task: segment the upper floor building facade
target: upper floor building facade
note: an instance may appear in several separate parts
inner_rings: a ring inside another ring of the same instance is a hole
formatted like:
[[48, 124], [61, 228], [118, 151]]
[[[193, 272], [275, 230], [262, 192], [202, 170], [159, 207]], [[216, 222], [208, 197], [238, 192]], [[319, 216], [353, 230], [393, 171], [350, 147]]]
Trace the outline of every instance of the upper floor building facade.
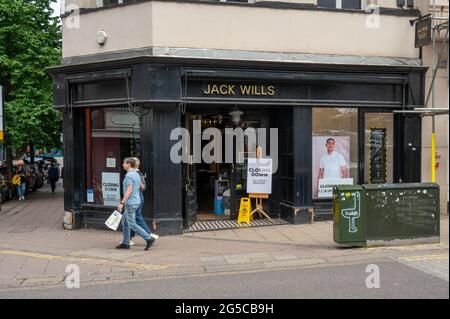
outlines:
[[[134, 50], [148, 50], [147, 54], [156, 55], [210, 58], [271, 60], [280, 61], [385, 64], [418, 64], [419, 50], [414, 47], [414, 29], [408, 21], [419, 16], [419, 1], [322, 0], [246, 1], [183, 0], [179, 1], [167, 0], [152, 1], [144, 0], [66, 0], [63, 18], [63, 63], [73, 63], [76, 57]], [[106, 42], [99, 44], [96, 37], [99, 31], [107, 37]]]

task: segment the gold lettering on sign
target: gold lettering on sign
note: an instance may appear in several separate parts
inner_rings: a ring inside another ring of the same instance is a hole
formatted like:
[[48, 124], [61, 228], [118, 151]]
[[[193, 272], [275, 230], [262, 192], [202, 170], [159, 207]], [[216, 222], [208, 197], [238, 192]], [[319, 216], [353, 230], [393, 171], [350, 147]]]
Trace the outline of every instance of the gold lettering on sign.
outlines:
[[[269, 85], [239, 85], [239, 91], [240, 95], [245, 96], [274, 96], [276, 92], [275, 86]], [[236, 85], [232, 84], [208, 84], [206, 88], [207, 89], [203, 89], [203, 95], [221, 95], [236, 96]]]
[[250, 95], [250, 87], [245, 85], [241, 85], [240, 87], [241, 93], [241, 95]]
[[203, 90], [203, 94], [207, 95], [211, 95], [215, 94], [220, 95], [235, 95], [235, 89], [236, 85], [228, 84], [223, 84], [219, 85], [213, 84], [214, 85], [208, 84], [206, 89]]

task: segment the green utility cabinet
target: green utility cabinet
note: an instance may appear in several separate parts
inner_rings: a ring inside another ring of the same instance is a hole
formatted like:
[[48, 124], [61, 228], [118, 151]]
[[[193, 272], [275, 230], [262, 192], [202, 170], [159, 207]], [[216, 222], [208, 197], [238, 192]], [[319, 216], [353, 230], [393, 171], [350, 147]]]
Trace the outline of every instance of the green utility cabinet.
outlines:
[[353, 246], [364, 246], [365, 244], [364, 197], [364, 189], [358, 185], [353, 186], [345, 185], [334, 186], [333, 193], [333, 218], [334, 222], [333, 229], [333, 233], [334, 241], [339, 244]]
[[430, 183], [409, 183], [407, 184], [377, 184], [363, 185], [365, 192], [365, 230], [366, 240], [369, 245], [378, 241], [386, 242], [400, 240], [428, 242], [439, 242], [440, 226], [439, 185]]
[[405, 183], [403, 184], [368, 184], [360, 186], [336, 186], [333, 190], [333, 236], [336, 243], [348, 246], [362, 246], [385, 245], [415, 243], [440, 243], [440, 220], [439, 185], [430, 183]]

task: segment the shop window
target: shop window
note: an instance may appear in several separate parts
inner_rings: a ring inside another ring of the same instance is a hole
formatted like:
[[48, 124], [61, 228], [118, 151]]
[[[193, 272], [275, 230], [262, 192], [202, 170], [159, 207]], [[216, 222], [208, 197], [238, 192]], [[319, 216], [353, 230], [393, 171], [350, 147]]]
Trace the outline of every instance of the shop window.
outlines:
[[331, 198], [332, 194], [332, 186], [339, 184], [353, 184], [357, 183], [358, 177], [358, 111], [354, 108], [313, 108], [313, 138], [312, 145], [313, 163], [312, 168], [313, 172], [312, 176], [313, 198], [318, 199], [324, 199]]
[[86, 137], [87, 171], [87, 202], [107, 206], [115, 206], [120, 202], [121, 190], [120, 183], [125, 173], [121, 165], [124, 158], [134, 156], [139, 158], [141, 153], [140, 140], [140, 129], [138, 116], [125, 108], [98, 108], [88, 110], [86, 116], [90, 121], [90, 127], [87, 127]]

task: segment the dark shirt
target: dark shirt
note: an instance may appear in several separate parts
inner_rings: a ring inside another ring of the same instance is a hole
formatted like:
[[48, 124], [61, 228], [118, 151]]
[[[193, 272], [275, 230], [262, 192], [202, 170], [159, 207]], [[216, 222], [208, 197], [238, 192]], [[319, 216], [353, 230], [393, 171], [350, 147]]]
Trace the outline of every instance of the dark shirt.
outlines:
[[21, 184], [25, 184], [27, 182], [27, 178], [25, 174], [21, 173], [20, 176], [21, 180]]
[[59, 177], [59, 173], [58, 168], [54, 167], [51, 167], [48, 172], [48, 175], [49, 179], [57, 180]]

